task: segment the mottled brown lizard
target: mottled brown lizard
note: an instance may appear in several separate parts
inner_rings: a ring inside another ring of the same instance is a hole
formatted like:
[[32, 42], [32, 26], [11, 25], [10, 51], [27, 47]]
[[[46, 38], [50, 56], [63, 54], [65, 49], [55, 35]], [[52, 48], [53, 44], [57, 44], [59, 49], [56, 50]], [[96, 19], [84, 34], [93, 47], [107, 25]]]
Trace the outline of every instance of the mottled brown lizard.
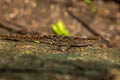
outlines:
[[108, 43], [109, 41], [101, 37], [94, 37], [84, 38], [68, 36], [54, 35], [26, 35], [12, 34], [0, 34], [0, 39], [9, 40], [25, 41], [33, 42], [38, 41], [41, 43], [49, 44], [58, 46], [59, 47], [66, 46], [68, 50], [69, 49], [72, 47], [83, 47], [92, 46], [96, 44]]

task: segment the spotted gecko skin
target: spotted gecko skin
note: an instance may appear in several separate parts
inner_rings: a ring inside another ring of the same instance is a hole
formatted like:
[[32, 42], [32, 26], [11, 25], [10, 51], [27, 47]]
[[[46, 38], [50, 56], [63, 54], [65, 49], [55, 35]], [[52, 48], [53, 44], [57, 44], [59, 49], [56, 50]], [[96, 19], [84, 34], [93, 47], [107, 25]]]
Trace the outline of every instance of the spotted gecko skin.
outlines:
[[95, 44], [108, 43], [109, 43], [109, 41], [101, 37], [90, 37], [86, 38], [74, 37], [70, 36], [72, 37], [67, 36], [55, 35], [26, 35], [12, 34], [0, 34], [0, 39], [9, 40], [13, 40], [24, 41], [28, 41], [32, 42], [36, 41], [40, 41], [40, 43], [53, 44], [51, 45], [63, 46], [78, 47], [84, 47], [91, 46]]

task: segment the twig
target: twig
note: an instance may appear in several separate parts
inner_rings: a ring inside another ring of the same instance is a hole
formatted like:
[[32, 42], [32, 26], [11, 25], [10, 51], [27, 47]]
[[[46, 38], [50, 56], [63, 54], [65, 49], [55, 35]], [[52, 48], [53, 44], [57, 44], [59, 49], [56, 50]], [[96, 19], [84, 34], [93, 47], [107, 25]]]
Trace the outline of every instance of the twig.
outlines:
[[79, 22], [90, 32], [94, 35], [97, 36], [102, 36], [94, 30], [87, 24], [82, 20], [80, 19], [76, 16], [70, 11], [67, 9], [68, 14], [73, 18], [77, 20]]
[[[37, 32], [30, 32], [26, 29], [28, 28], [25, 28], [25, 26], [20, 25], [6, 20], [1, 17], [0, 22], [0, 28], [2, 28], [10, 32], [20, 34], [40, 34]], [[18, 29], [18, 30], [17, 31], [17, 29]]]

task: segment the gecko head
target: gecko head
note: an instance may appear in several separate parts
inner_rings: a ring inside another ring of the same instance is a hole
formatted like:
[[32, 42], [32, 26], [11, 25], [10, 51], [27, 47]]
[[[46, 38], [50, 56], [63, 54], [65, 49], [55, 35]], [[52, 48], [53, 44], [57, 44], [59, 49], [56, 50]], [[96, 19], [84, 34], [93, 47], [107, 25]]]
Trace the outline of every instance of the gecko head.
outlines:
[[110, 41], [110, 40], [102, 37], [101, 36], [99, 41], [103, 43], [109, 43]]

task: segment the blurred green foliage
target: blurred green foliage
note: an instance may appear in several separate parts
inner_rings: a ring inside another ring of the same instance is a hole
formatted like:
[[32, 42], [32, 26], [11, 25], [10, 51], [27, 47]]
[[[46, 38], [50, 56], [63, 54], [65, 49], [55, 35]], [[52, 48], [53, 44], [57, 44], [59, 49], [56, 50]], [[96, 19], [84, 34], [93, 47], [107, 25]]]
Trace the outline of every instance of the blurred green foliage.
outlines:
[[83, 0], [87, 3], [87, 5], [88, 3], [91, 8], [92, 12], [96, 12], [97, 10], [94, 5], [93, 0]]

